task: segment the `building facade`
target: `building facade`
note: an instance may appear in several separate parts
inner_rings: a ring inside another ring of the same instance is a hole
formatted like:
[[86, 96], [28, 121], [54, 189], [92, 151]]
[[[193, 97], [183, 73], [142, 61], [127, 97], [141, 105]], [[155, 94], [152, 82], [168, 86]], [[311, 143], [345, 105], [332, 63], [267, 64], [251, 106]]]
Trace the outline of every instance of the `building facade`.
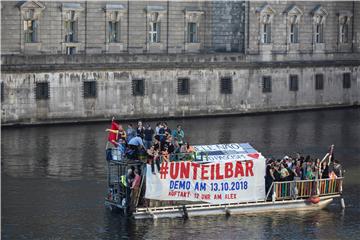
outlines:
[[44, 2], [34, 1], [8, 2], [4, 1], [2, 5], [2, 54], [100, 54], [123, 53], [137, 54], [148, 53], [179, 53], [213, 51], [230, 51], [243, 52], [245, 6], [244, 2], [227, 2], [181, 1], [108, 1], [56, 2], [50, 1]]
[[360, 105], [360, 1], [321, 1], [317, 2], [299, 1], [132, 1], [123, 1], [92, 1], [64, 2], [42, 1], [1, 2], [1, 32], [2, 76], [1, 82], [2, 124], [89, 120], [103, 119], [113, 116], [125, 119], [179, 116], [190, 116], [255, 112]]

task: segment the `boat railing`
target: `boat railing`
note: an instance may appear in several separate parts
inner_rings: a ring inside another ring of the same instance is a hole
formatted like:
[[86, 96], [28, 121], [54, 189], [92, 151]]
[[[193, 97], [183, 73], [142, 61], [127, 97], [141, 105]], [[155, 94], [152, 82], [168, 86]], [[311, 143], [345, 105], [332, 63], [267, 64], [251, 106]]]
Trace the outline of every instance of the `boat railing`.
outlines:
[[106, 160], [111, 161], [111, 160], [116, 161], [121, 161], [125, 160], [125, 154], [122, 152], [118, 150], [120, 149], [116, 148], [106, 148]]
[[[208, 153], [204, 152], [179, 152], [177, 153], [172, 153], [167, 155], [161, 154], [159, 155], [161, 163], [163, 161], [193, 161], [206, 162], [208, 158]], [[106, 159], [109, 161], [120, 161], [122, 162], [130, 160], [126, 157], [125, 153], [125, 150], [121, 151], [117, 148], [106, 148]], [[141, 160], [146, 160], [147, 156], [148, 155], [144, 152], [145, 153], [139, 154], [138, 159]]]
[[266, 199], [271, 196], [273, 201], [280, 200], [290, 199], [305, 198], [313, 196], [321, 196], [338, 194], [342, 194], [342, 187], [343, 177], [333, 179], [331, 178], [324, 179], [304, 180], [300, 180], [277, 182], [273, 182], [267, 194]]
[[208, 154], [204, 152], [184, 152], [180, 152], [178, 153], [172, 153], [167, 156], [163, 155], [160, 155], [161, 162], [164, 161], [176, 162], [177, 161], [183, 161], [206, 162], [208, 158]]

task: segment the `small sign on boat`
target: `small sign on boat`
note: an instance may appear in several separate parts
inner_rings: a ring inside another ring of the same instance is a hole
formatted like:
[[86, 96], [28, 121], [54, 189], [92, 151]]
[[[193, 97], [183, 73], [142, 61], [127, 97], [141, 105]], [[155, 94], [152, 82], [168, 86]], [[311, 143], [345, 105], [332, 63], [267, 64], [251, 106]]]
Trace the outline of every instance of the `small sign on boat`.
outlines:
[[255, 160], [262, 156], [249, 144], [247, 143], [232, 143], [230, 144], [225, 144], [203, 145], [195, 145], [194, 147], [196, 154], [196, 161], [207, 162], [212, 162], [231, 161], [238, 160], [243, 161], [251, 159]]

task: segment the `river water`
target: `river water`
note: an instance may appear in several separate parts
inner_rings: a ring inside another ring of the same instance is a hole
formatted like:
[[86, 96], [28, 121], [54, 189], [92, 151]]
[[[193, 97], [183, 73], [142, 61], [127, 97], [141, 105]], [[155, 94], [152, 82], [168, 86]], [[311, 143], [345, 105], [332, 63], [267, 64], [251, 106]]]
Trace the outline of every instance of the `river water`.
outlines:
[[189, 220], [175, 219], [166, 219], [139, 221], [124, 219], [104, 208], [103, 202], [106, 192], [105, 129], [110, 123], [6, 128], [2, 128], [1, 146], [2, 174], [1, 178], [2, 200], [2, 239], [189, 239], [307, 239], [311, 238], [326, 239], [360, 239], [360, 109], [341, 109], [246, 116], [203, 118], [168, 121], [170, 127], [174, 127], [178, 123], [182, 123], [188, 141], [193, 144], [205, 144], [238, 142], [249, 142], [266, 156], [280, 157], [298, 152], [321, 158], [326, 152], [329, 145], [335, 144], [335, 155], [341, 162], [346, 172], [346, 178], [344, 186], [345, 210], [341, 210], [339, 201], [333, 202], [327, 209], [313, 212], [292, 212], [257, 214], [233, 216], [214, 216], [194, 218]]

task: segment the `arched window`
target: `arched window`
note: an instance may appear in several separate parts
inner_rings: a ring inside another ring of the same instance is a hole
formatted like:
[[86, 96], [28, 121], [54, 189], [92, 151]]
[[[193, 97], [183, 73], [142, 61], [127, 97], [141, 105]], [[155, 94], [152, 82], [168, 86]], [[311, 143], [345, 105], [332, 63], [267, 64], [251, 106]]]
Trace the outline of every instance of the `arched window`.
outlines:
[[105, 8], [106, 15], [107, 33], [107, 37], [106, 42], [109, 43], [120, 43], [121, 41], [121, 19], [126, 11], [126, 9], [124, 5], [120, 4], [107, 4]]
[[349, 26], [351, 23], [351, 19], [352, 15], [351, 12], [340, 12], [339, 15], [339, 43], [348, 43], [349, 41]]
[[22, 23], [23, 29], [23, 38], [25, 43], [36, 43], [40, 41], [39, 36], [39, 22], [40, 16], [45, 7], [43, 4], [36, 1], [28, 1], [21, 4], [20, 8], [23, 24]]
[[258, 18], [260, 22], [260, 35], [261, 43], [266, 44], [270, 44], [272, 41], [272, 22], [273, 18], [276, 13], [274, 9], [268, 4], [265, 4], [265, 5], [261, 7], [256, 9], [256, 13], [258, 14]]
[[148, 41], [151, 45], [153, 43], [157, 43], [161, 42], [161, 21], [164, 14], [166, 10], [165, 7], [161, 6], [147, 6], [146, 10], [147, 14], [147, 19], [148, 27], [147, 25], [148, 37]]
[[289, 32], [288, 30], [289, 43], [294, 44], [299, 43], [299, 35], [300, 21], [303, 14], [303, 12], [295, 5], [291, 5], [286, 12], [287, 16], [287, 21]]
[[320, 43], [324, 43], [324, 33], [325, 21], [328, 14], [326, 10], [322, 7], [319, 4], [313, 11], [313, 17], [314, 35], [314, 41], [316, 44]]

